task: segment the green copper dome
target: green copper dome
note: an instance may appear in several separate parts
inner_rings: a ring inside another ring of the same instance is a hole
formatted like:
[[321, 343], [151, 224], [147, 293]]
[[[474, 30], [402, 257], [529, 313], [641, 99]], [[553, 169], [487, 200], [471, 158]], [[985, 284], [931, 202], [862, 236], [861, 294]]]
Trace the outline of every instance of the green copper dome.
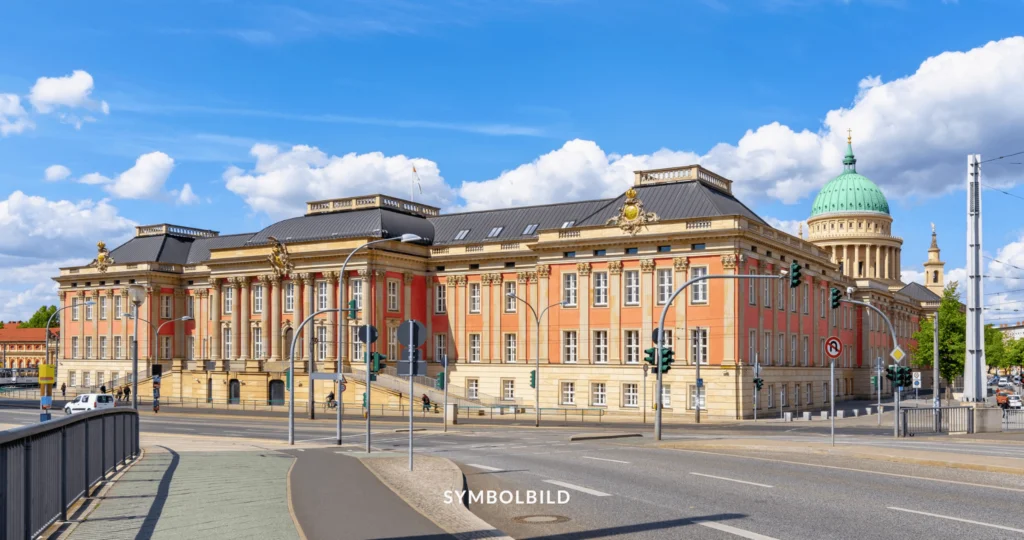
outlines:
[[844, 171], [825, 185], [818, 194], [812, 206], [811, 217], [829, 213], [850, 212], [873, 212], [889, 214], [889, 208], [886, 198], [878, 187], [869, 179], [857, 173], [855, 169], [856, 160], [852, 150], [852, 143], [848, 140], [847, 151], [843, 161]]

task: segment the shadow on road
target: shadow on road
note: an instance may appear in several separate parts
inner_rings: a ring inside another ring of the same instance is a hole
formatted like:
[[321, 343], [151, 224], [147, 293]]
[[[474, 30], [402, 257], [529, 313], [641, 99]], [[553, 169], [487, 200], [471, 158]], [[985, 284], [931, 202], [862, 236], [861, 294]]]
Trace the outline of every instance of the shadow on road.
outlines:
[[741, 519], [748, 516], [744, 514], [730, 513], [652, 522], [612, 527], [583, 531], [562, 533], [551, 535], [529, 537], [529, 540], [552, 540], [556, 539], [563, 540], [579, 540], [608, 537], [626, 534], [660, 530], [692, 525], [702, 522], [715, 522], [733, 519]]
[[157, 493], [143, 522], [140, 529], [134, 538], [137, 540], [147, 540], [152, 537], [163, 510], [164, 506], [169, 495], [170, 485], [171, 481], [180, 461], [180, 457], [178, 453], [164, 446], [159, 446], [171, 455], [171, 460], [169, 465], [162, 475], [158, 486]]

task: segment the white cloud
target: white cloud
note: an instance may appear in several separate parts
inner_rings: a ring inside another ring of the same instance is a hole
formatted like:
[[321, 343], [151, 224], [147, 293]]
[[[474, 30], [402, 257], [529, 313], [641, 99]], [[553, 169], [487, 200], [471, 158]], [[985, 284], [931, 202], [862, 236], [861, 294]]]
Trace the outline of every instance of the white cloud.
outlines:
[[781, 230], [794, 236], [798, 236], [802, 229], [805, 239], [809, 230], [807, 226], [806, 220], [782, 220], [772, 217], [766, 217], [765, 219], [770, 225], [776, 229]]
[[20, 191], [15, 191], [5, 200], [0, 200], [0, 230], [5, 231], [0, 237], [0, 254], [51, 259], [79, 254], [83, 256], [88, 255], [97, 241], [103, 240], [112, 245], [129, 238], [136, 223], [120, 215], [118, 209], [104, 200], [96, 202], [89, 200], [74, 202], [66, 200], [52, 201], [42, 197], [27, 195]]
[[90, 95], [94, 87], [93, 77], [87, 72], [83, 70], [75, 70], [71, 75], [60, 77], [40, 77], [30, 91], [29, 100], [37, 111], [44, 114], [52, 112], [59, 107], [76, 108], [83, 108], [91, 110], [100, 110], [106, 114], [109, 110], [109, 105], [104, 101], [98, 102], [91, 99]]
[[177, 204], [190, 205], [198, 203], [200, 199], [193, 191], [189, 183], [186, 183], [180, 191], [171, 192], [177, 196]]
[[[884, 83], [879, 76], [866, 76], [859, 84], [851, 106], [827, 111], [820, 129], [796, 131], [776, 122], [749, 130], [736, 144], [720, 143], [703, 154], [666, 149], [647, 155], [619, 155], [605, 152], [593, 141], [577, 140], [490, 180], [463, 183], [459, 191], [466, 209], [476, 210], [513, 204], [536, 204], [583, 198], [606, 197], [620, 192], [632, 181], [632, 171], [640, 168], [683, 165], [697, 162], [733, 180], [737, 196], [751, 200], [768, 196], [788, 204], [803, 200], [840, 172], [847, 127], [853, 130], [855, 153], [859, 158], [858, 171], [872, 178], [889, 196], [902, 197], [914, 196], [929, 197], [962, 188], [966, 152], [1024, 148], [1024, 133], [1019, 128], [1024, 119], [1024, 37], [1012, 37], [964, 52], [946, 52], [925, 60], [913, 74]], [[991, 167], [987, 173], [990, 184], [1011, 183], [1010, 172]]]
[[71, 175], [71, 171], [65, 166], [56, 164], [50, 166], [45, 169], [44, 175], [46, 181], [53, 182], [64, 180]]
[[6, 136], [10, 134], [17, 134], [34, 127], [34, 125], [28, 117], [28, 114], [21, 104], [19, 96], [12, 94], [0, 94], [0, 136]]
[[162, 152], [152, 152], [140, 156], [136, 161], [134, 166], [120, 174], [115, 178], [110, 178], [98, 173], [89, 173], [79, 178], [79, 183], [94, 185], [104, 185], [104, 189], [113, 196], [124, 199], [158, 199], [164, 197], [163, 188], [167, 179], [174, 168], [174, 159]]
[[251, 172], [234, 166], [228, 168], [223, 175], [227, 189], [242, 197], [252, 209], [276, 217], [300, 215], [305, 211], [305, 203], [309, 201], [357, 195], [381, 193], [405, 197], [412, 186], [414, 164], [419, 174], [423, 193], [416, 192], [416, 199], [427, 204], [448, 206], [454, 198], [454, 193], [441, 176], [435, 162], [425, 159], [407, 157], [403, 155], [387, 156], [379, 152], [362, 154], [350, 153], [343, 156], [330, 156], [315, 147], [300, 145], [284, 151], [275, 145], [257, 144], [251, 148], [250, 154], [257, 159]]

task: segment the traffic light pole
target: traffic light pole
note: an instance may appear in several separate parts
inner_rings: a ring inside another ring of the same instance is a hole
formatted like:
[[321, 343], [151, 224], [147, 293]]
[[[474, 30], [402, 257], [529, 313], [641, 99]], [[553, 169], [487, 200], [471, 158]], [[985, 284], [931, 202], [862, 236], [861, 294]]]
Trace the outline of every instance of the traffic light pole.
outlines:
[[[885, 321], [890, 331], [894, 351], [898, 344], [895, 331], [890, 319], [880, 310], [871, 304], [854, 300], [845, 298], [840, 301], [851, 304], [862, 306], [874, 311]], [[893, 429], [895, 438], [899, 436], [900, 393], [897, 385], [895, 393], [895, 405]], [[899, 366], [900, 360], [895, 363]], [[878, 412], [881, 416], [881, 411]]]
[[[755, 423], [757, 420], [757, 416], [759, 395], [759, 391], [755, 382], [753, 400], [754, 404], [753, 411], [753, 417]], [[760, 367], [759, 361], [757, 358], [758, 354], [759, 353], [755, 352], [755, 360], [754, 369], [755, 379], [759, 377]]]
[[[658, 341], [656, 349], [656, 389], [655, 402], [656, 406], [655, 415], [655, 440], [662, 440], [662, 371], [661, 367], [662, 363], [661, 357], [664, 346], [664, 330], [665, 322], [669, 308], [676, 297], [688, 288], [691, 284], [701, 281], [713, 279], [782, 279], [787, 274], [783, 273], [779, 275], [708, 275], [692, 278], [676, 289], [666, 302], [660, 315], [658, 329]], [[699, 415], [700, 398], [702, 389], [698, 387], [696, 401]]]
[[295, 419], [294, 415], [295, 403], [295, 394], [294, 390], [295, 380], [295, 347], [301, 332], [304, 327], [317, 316], [326, 313], [338, 312], [338, 309], [327, 309], [317, 311], [302, 321], [293, 333], [293, 337], [289, 351], [289, 387], [288, 438], [289, 445], [294, 445]]

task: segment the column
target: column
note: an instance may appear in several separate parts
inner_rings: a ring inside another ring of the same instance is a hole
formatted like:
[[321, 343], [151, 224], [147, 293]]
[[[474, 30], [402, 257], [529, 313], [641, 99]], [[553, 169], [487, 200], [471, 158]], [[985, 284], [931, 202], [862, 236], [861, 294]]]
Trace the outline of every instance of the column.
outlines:
[[212, 316], [212, 321], [210, 324], [210, 340], [209, 359], [213, 362], [221, 359], [221, 337], [222, 333], [221, 318], [221, 296], [220, 291], [221, 285], [218, 278], [212, 278], [212, 285], [209, 290], [209, 301], [208, 308]]
[[614, 335], [619, 346], [609, 348], [609, 363], [614, 364], [624, 364], [623, 351], [623, 340], [621, 325], [621, 304], [622, 300], [621, 291], [621, 283], [622, 265], [621, 261], [616, 260], [608, 262], [608, 303], [610, 327], [609, 332], [610, 339]]
[[848, 260], [847, 254], [847, 250], [845, 245], [836, 246], [836, 251], [841, 250], [841, 261], [843, 266], [842, 275], [848, 275], [849, 268], [850, 264]]
[[251, 323], [250, 290], [251, 281], [249, 275], [240, 279], [240, 292], [239, 296], [240, 316], [240, 323], [239, 327], [240, 335], [239, 360], [248, 360], [250, 357], [250, 345]]
[[[160, 305], [161, 287], [148, 286], [147, 293], [148, 316], [142, 318], [147, 318], [155, 326], [147, 328], [145, 324], [140, 324], [140, 328], [146, 329], [147, 341], [145, 349], [149, 360], [145, 365], [146, 367], [145, 372], [150, 373], [148, 368], [157, 357], [159, 349], [159, 337], [155, 334], [157, 327], [161, 324], [160, 313]], [[142, 349], [140, 346], [140, 358], [142, 355]]]
[[[109, 359], [114, 359], [114, 342], [113, 331], [115, 318], [113, 297], [115, 292], [111, 289], [105, 291], [108, 312], [107, 315], [107, 350]], [[116, 379], [116, 376], [111, 376], [111, 379]]]
[[[577, 263], [578, 280], [577, 285], [577, 308], [579, 312], [578, 347], [578, 357], [581, 364], [594, 363], [592, 340], [593, 333], [589, 322], [591, 283], [591, 266], [589, 262]], [[616, 339], [609, 335], [607, 344], [610, 349], [612, 340]]]
[[503, 337], [501, 333], [501, 316], [504, 311], [503, 275], [500, 273], [492, 273], [491, 278], [492, 295], [491, 293], [492, 304], [489, 315], [492, 322], [492, 345], [495, 351], [494, 358], [497, 364], [504, 362]]
[[196, 370], [196, 366], [202, 366], [204, 361], [208, 358], [208, 349], [203, 348], [204, 338], [208, 348], [209, 344], [208, 334], [209, 314], [208, 294], [206, 289], [194, 289], [195, 343], [195, 353], [193, 358], [197, 363], [191, 368]]
[[[122, 342], [122, 359], [131, 359], [131, 351], [129, 338], [130, 336], [129, 329], [132, 325], [132, 321], [128, 318], [124, 317], [124, 313], [132, 313], [132, 309], [129, 296], [126, 288], [120, 288], [117, 292], [122, 298], [121, 304], [122, 310], [121, 328]], [[62, 330], [61, 336], [65, 335]], [[62, 348], [62, 350], [71, 350]]]
[[224, 360], [237, 360], [239, 357], [240, 343], [241, 336], [239, 330], [242, 324], [240, 315], [241, 311], [240, 306], [240, 285], [243, 278], [235, 277], [231, 278], [232, 296], [231, 326], [230, 331], [232, 334], [231, 353], [230, 357]]
[[[386, 326], [386, 313], [387, 309], [386, 300], [386, 270], [380, 269], [374, 271], [374, 322], [372, 323], [378, 330], [378, 340], [375, 344], [374, 350], [381, 351], [385, 348], [381, 343], [386, 343], [387, 339]], [[449, 337], [449, 345], [451, 344]]]
[[[171, 357], [177, 359], [182, 359], [186, 356], [184, 355], [185, 327], [185, 321], [178, 320], [173, 323], [174, 327], [173, 349]], [[178, 288], [174, 290], [172, 318], [180, 318], [187, 314], [186, 309], [186, 302], [187, 290]]]
[[467, 276], [462, 275], [457, 278], [456, 316], [455, 321], [457, 335], [455, 339], [458, 345], [455, 354], [450, 354], [451, 358], [455, 359], [461, 357], [468, 360], [468, 337], [466, 329], [466, 319], [468, 311], [468, 303]]
[[[534, 356], [534, 347], [531, 338], [536, 339], [536, 336], [532, 336], [534, 330], [533, 326], [532, 313], [526, 305], [517, 299], [517, 329], [520, 341], [518, 358], [525, 362], [529, 363]], [[539, 313], [542, 308], [531, 301], [528, 289], [529, 278], [527, 272], [517, 272], [517, 295], [531, 304], [536, 310]], [[527, 313], [530, 312], [530, 325], [527, 324]]]
[[100, 311], [99, 300], [100, 290], [93, 290], [89, 292], [89, 299], [95, 303], [93, 310], [94, 316], [91, 322], [93, 326], [93, 358], [99, 358], [99, 327]]
[[[337, 338], [335, 334], [339, 318], [337, 313], [331, 312], [326, 319], [328, 320], [326, 333], [327, 345], [325, 358], [321, 359], [324, 364], [325, 371], [336, 371], [337, 361]], [[340, 274], [336, 271], [324, 272], [324, 277], [327, 282], [327, 309], [337, 309], [338, 290]], [[387, 340], [387, 334], [382, 332], [381, 339]]]
[[660, 315], [660, 308], [656, 305], [653, 294], [654, 290], [654, 278], [655, 264], [653, 259], [641, 259], [640, 263], [641, 275], [641, 305], [643, 306], [642, 313], [642, 326], [640, 334], [641, 344], [650, 339], [652, 335], [653, 325], [653, 311], [657, 309]]
[[[560, 307], [555, 307], [550, 309], [541, 321], [539, 335], [537, 336], [540, 341], [540, 361], [543, 363], [550, 363], [549, 346], [549, 335], [550, 321]], [[550, 269], [550, 265], [537, 265], [536, 270], [538, 282], [538, 305], [546, 307], [552, 303], [549, 297], [549, 289]]]
[[434, 360], [433, 314], [436, 314], [436, 290], [440, 282], [440, 278], [436, 283], [432, 277], [427, 275], [427, 284], [425, 297], [426, 299], [426, 317], [425, 324], [427, 335], [424, 345], [424, 360], [428, 362]]
[[[314, 284], [315, 274], [311, 273], [305, 273], [300, 275], [303, 283], [302, 306], [302, 319], [298, 321], [295, 328], [314, 313], [315, 298], [314, 293]], [[301, 358], [303, 365], [308, 365], [310, 355], [309, 338], [314, 331], [312, 320], [303, 330], [301, 337], [301, 343], [303, 344]], [[369, 306], [369, 289], [364, 288], [364, 312]]]
[[270, 343], [276, 340], [272, 340], [271, 322], [270, 319], [273, 312], [273, 304], [270, 283], [273, 276], [264, 274], [258, 277], [259, 285], [261, 287], [262, 303], [262, 308], [259, 326], [261, 330], [262, 349], [260, 355], [252, 355], [255, 360], [265, 360], [269, 357]]
[[264, 330], [264, 340], [270, 339], [270, 361], [281, 361], [281, 344], [283, 337], [281, 330], [281, 317], [283, 306], [281, 291], [281, 276], [275, 275], [271, 277], [271, 292], [266, 301], [265, 309], [270, 308], [271, 316], [270, 328]]
[[860, 256], [862, 245], [857, 244], [853, 246], [854, 248], [854, 277], [858, 278], [866, 275], [866, 272], [862, 274], [860, 271], [861, 262]]
[[[675, 301], [675, 330], [673, 334], [673, 343], [665, 344], [675, 350], [680, 362], [684, 362], [687, 356], [687, 349], [689, 342], [687, 334], [686, 308], [688, 301], [689, 291], [684, 291]], [[678, 287], [687, 281], [688, 265], [689, 267], [688, 257], [682, 256], [673, 258], [674, 277], [673, 286]], [[648, 337], [640, 336], [642, 345]], [[641, 346], [641, 350], [646, 347]], [[677, 348], [677, 345], [683, 349]]]

